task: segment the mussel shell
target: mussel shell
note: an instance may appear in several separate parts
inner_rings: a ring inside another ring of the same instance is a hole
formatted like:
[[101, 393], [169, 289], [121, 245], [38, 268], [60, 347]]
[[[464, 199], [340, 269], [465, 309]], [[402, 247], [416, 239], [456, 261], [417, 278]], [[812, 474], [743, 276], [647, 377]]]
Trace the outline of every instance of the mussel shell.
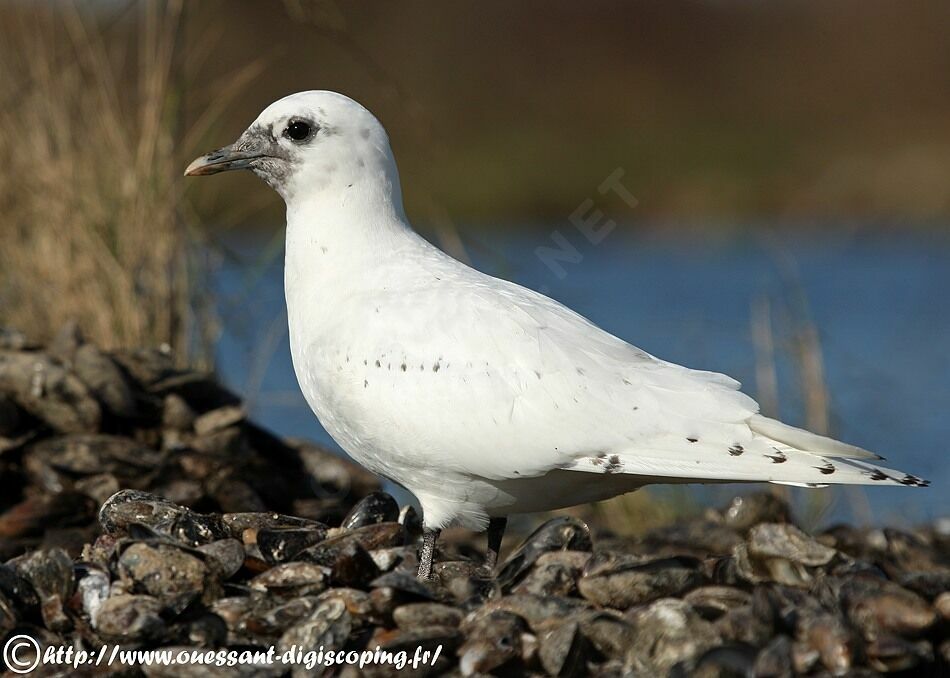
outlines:
[[342, 521], [340, 527], [345, 530], [349, 530], [380, 523], [389, 522], [397, 522], [400, 516], [398, 504], [388, 493], [379, 491], [368, 494], [356, 503]]
[[255, 541], [260, 553], [267, 562], [274, 564], [293, 560], [301, 551], [326, 539], [327, 531], [323, 526], [313, 526], [299, 527], [262, 528], [257, 530]]
[[599, 551], [586, 564], [583, 576], [577, 581], [578, 589], [583, 597], [601, 606], [623, 609], [673, 595], [681, 595], [703, 583], [704, 579], [699, 569], [699, 562], [689, 558], [667, 558], [656, 560], [646, 560]]
[[527, 630], [527, 623], [519, 615], [503, 610], [496, 610], [484, 615], [475, 615], [464, 620], [460, 629], [466, 638], [458, 651], [460, 668], [463, 674], [467, 676], [476, 673], [489, 673], [503, 666], [519, 663], [522, 657], [522, 637]]
[[414, 629], [429, 626], [458, 627], [464, 614], [457, 608], [437, 602], [418, 602], [404, 604], [397, 607], [392, 611], [392, 617], [396, 625], [402, 629]]
[[63, 631], [71, 628], [71, 622], [64, 610], [64, 606], [73, 593], [75, 582], [72, 558], [62, 549], [56, 548], [48, 550], [35, 551], [20, 557], [12, 561], [17, 573], [28, 582], [39, 598], [41, 616], [47, 628], [54, 631]]
[[112, 642], [122, 643], [155, 640], [163, 636], [166, 624], [162, 616], [163, 604], [154, 597], [146, 595], [129, 595], [121, 594], [111, 596], [101, 604], [94, 618], [93, 625], [102, 638]]
[[340, 599], [322, 599], [311, 613], [291, 626], [282, 634], [278, 643], [278, 651], [282, 653], [297, 648], [315, 649], [316, 648], [339, 649], [344, 646], [353, 628], [353, 620], [345, 604]]
[[356, 543], [365, 551], [398, 546], [404, 542], [404, 530], [402, 526], [393, 522], [389, 522], [370, 525], [337, 534], [299, 552], [294, 558], [331, 567], [346, 549], [347, 544]]
[[133, 583], [135, 589], [153, 596], [161, 602], [165, 608], [175, 613], [181, 612], [194, 601], [202, 597], [213, 599], [216, 593], [213, 577], [204, 560], [172, 544], [152, 544], [137, 542], [126, 546], [122, 551], [118, 561], [118, 567], [121, 577]]
[[323, 566], [304, 562], [292, 562], [277, 565], [251, 579], [249, 583], [250, 587], [283, 598], [317, 595], [327, 589], [330, 577], [330, 569]]
[[570, 621], [550, 631], [540, 637], [539, 658], [541, 664], [548, 675], [560, 678], [574, 678], [585, 674], [587, 661], [591, 658], [593, 650], [589, 642], [582, 632], [577, 621]]
[[205, 556], [205, 561], [220, 580], [227, 580], [237, 573], [243, 565], [246, 557], [244, 546], [240, 541], [232, 538], [226, 538], [198, 546], [197, 550]]
[[220, 516], [200, 514], [151, 494], [135, 490], [121, 490], [106, 501], [99, 510], [98, 518], [101, 527], [105, 533], [121, 536], [127, 534], [130, 526], [134, 524], [140, 524], [189, 546], [196, 546], [209, 543], [230, 536]]
[[715, 626], [702, 618], [685, 602], [671, 598], [664, 598], [645, 606], [632, 609], [624, 616], [636, 629], [633, 642], [626, 648], [626, 663], [631, 670], [658, 673], [668, 672], [674, 665], [696, 659], [709, 650], [722, 644], [721, 636]]
[[543, 554], [553, 551], [567, 550], [576, 551], [590, 551], [592, 547], [590, 533], [586, 524], [575, 518], [567, 516], [560, 516], [547, 521], [535, 530], [516, 550], [512, 552], [498, 571], [497, 580], [500, 586], [506, 588], [519, 581]]
[[823, 545], [789, 523], [761, 523], [752, 527], [749, 532], [747, 549], [750, 558], [767, 559], [784, 559], [807, 566], [816, 567], [828, 564], [836, 555], [835, 549]]

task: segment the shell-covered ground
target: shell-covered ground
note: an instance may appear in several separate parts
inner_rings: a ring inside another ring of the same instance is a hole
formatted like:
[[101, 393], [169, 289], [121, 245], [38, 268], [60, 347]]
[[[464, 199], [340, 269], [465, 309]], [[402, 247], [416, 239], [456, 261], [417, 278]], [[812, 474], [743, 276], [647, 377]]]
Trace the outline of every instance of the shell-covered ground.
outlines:
[[360, 668], [346, 665], [128, 666], [40, 667], [35, 675], [271, 675], [728, 676], [869, 675], [887, 671], [916, 676], [950, 676], [950, 524], [943, 522], [909, 531], [841, 526], [810, 536], [795, 526], [786, 505], [768, 493], [738, 498], [724, 508], [635, 539], [595, 534], [576, 518], [555, 517], [525, 539], [490, 573], [482, 566], [482, 537], [440, 549], [431, 583], [415, 580], [420, 523], [412, 508], [400, 509], [369, 474], [313, 444], [279, 439], [248, 421], [238, 398], [203, 373], [178, 369], [163, 350], [102, 351], [68, 329], [47, 346], [38, 347], [13, 330], [0, 333], [0, 642], [24, 633], [44, 647], [67, 646], [94, 652], [105, 646], [246, 651], [295, 648], [354, 651], [439, 651], [438, 659], [413, 669], [382, 664]]

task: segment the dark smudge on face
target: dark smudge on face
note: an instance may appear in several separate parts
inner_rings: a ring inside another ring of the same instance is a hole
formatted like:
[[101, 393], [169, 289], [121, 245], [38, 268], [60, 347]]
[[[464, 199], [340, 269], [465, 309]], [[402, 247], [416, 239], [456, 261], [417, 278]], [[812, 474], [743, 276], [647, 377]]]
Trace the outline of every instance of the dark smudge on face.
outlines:
[[288, 178], [292, 171], [293, 163], [289, 160], [268, 157], [264, 157], [254, 162], [251, 170], [269, 186], [282, 194]]
[[264, 125], [254, 125], [246, 131], [238, 143], [240, 150], [261, 152], [263, 156], [252, 163], [250, 169], [269, 186], [279, 193], [284, 194], [288, 178], [297, 164], [291, 154], [281, 147], [272, 130]]

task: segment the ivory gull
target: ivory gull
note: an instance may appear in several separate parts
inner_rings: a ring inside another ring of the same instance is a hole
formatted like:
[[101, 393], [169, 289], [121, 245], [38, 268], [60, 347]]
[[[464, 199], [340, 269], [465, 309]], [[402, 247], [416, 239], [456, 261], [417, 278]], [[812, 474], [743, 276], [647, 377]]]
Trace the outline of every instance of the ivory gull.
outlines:
[[194, 160], [185, 174], [204, 175], [234, 169], [249, 169], [280, 194], [287, 207], [285, 287], [293, 365], [303, 394], [325, 429], [355, 461], [413, 492], [423, 510], [424, 539], [419, 559], [419, 577], [430, 578], [435, 542], [441, 529], [452, 522], [477, 531], [488, 528], [488, 566], [495, 565], [508, 514], [548, 510], [607, 498], [653, 483], [757, 481], [816, 487], [832, 483], [926, 486], [923, 479], [879, 466], [877, 454], [761, 416], [755, 401], [738, 390], [740, 384], [725, 375], [686, 368], [657, 358], [604, 331], [576, 313], [544, 295], [475, 270], [437, 249], [414, 231], [404, 213], [397, 169], [385, 129], [367, 109], [345, 96], [327, 90], [292, 94], [268, 106], [234, 144]]

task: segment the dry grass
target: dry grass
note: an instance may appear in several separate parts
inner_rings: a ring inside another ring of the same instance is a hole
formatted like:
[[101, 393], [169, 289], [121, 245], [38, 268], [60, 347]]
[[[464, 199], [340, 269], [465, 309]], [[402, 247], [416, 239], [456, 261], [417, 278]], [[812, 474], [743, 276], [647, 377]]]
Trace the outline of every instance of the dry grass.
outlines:
[[[199, 299], [206, 289], [204, 271], [191, 263], [195, 250], [181, 183], [182, 158], [216, 120], [211, 113], [183, 130], [181, 110], [185, 88], [181, 42], [183, 1], [130, 3], [111, 19], [82, 13], [76, 5], [31, 6], [20, 12], [5, 12], [7, 40], [0, 46], [0, 78], [18, 84], [11, 99], [0, 101], [0, 156], [7, 162], [0, 177], [0, 324], [14, 325], [43, 340], [68, 320], [77, 320], [87, 337], [104, 346], [172, 345], [183, 359], [207, 358], [193, 353], [196, 346], [208, 346], [208, 304]], [[261, 69], [253, 63], [213, 92], [218, 112], [228, 105], [236, 91]]]
[[[787, 251], [771, 242], [772, 251], [785, 291], [782, 309], [786, 327], [780, 335], [784, 340], [781, 347], [798, 380], [805, 428], [821, 435], [836, 436], [832, 424], [832, 403], [827, 384], [820, 333], [812, 317], [807, 295], [795, 260]], [[860, 524], [873, 524], [874, 516], [865, 487], [852, 485], [832, 486], [800, 493], [796, 508], [802, 525], [811, 528], [819, 526], [842, 504], [847, 508], [852, 520]], [[787, 487], [772, 491], [788, 499], [794, 498]], [[757, 322], [771, 324], [771, 317], [766, 317]], [[774, 353], [764, 359], [776, 362]], [[774, 405], [777, 413], [779, 404], [777, 398]]]
[[174, 112], [170, 111], [176, 34], [181, 3], [151, 4], [144, 5], [138, 18], [139, 47], [130, 79], [117, 54], [110, 54], [96, 28], [70, 4], [60, 12], [21, 19], [20, 45], [6, 44], [1, 67], [8, 82], [27, 78], [23, 93], [0, 112], [0, 153], [10, 163], [0, 178], [0, 308], [4, 322], [46, 338], [66, 319], [77, 319], [87, 336], [105, 345], [184, 344], [187, 286], [184, 263], [185, 237], [177, 212]]

